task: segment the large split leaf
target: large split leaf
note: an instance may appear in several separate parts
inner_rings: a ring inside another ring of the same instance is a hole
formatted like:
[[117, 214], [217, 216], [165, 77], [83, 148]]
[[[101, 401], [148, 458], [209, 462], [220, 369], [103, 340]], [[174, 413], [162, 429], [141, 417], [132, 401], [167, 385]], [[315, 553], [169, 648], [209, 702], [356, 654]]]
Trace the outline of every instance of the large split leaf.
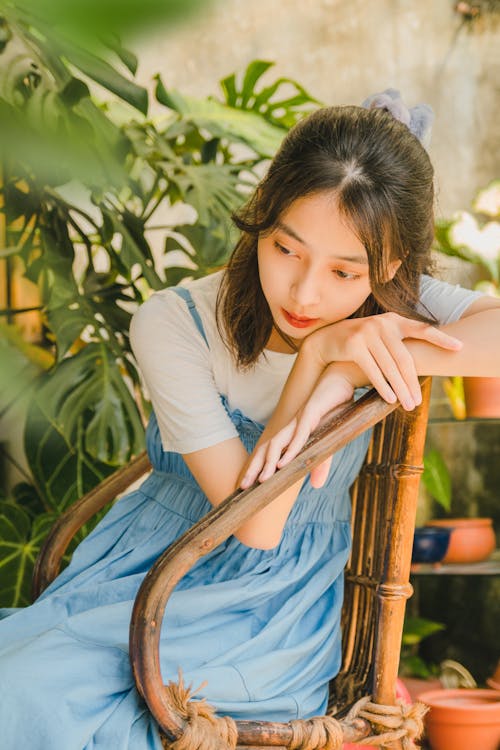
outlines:
[[268, 86], [257, 88], [262, 76], [275, 64], [268, 61], [254, 60], [247, 68], [243, 75], [240, 85], [235, 73], [220, 81], [226, 103], [231, 107], [254, 112], [258, 114], [273, 125], [287, 129], [291, 127], [302, 117], [320, 102], [309, 94], [304, 88], [291, 78], [281, 77]]
[[[176, 233], [168, 236], [165, 242], [165, 253], [168, 258], [168, 253], [183, 253], [190, 267], [174, 266], [167, 266], [167, 280], [170, 285], [178, 284], [186, 276], [197, 278], [204, 276], [220, 268], [226, 262], [232, 245], [230, 235], [220, 236], [213, 229], [198, 223], [193, 225], [176, 226]], [[193, 263], [197, 268], [192, 268]]]
[[30, 603], [31, 580], [34, 564], [42, 543], [55, 519], [55, 515], [47, 513], [40, 515], [33, 520], [28, 512], [16, 504], [9, 502], [0, 502], [0, 606], [15, 607], [25, 606]]
[[232, 165], [202, 164], [182, 165], [169, 165], [167, 173], [171, 181], [177, 185], [183, 200], [193, 206], [197, 212], [199, 222], [204, 225], [210, 225], [215, 221], [219, 223], [228, 222], [228, 218], [234, 210], [240, 206], [245, 197], [239, 190], [243, 182]]
[[67, 506], [94, 486], [113, 469], [141, 451], [144, 443], [144, 430], [135, 402], [124, 380], [124, 373], [104, 344], [89, 344], [72, 357], [62, 361], [49, 373], [42, 378], [28, 414], [25, 435], [25, 451], [36, 482], [43, 493], [47, 507], [61, 509]]
[[285, 131], [267, 122], [256, 113], [234, 108], [213, 100], [203, 100], [185, 96], [175, 91], [167, 91], [158, 76], [157, 81], [156, 94], [158, 101], [181, 115], [184, 120], [193, 122], [198, 127], [205, 128], [213, 135], [246, 144], [263, 156], [270, 157], [274, 155], [284, 135]]

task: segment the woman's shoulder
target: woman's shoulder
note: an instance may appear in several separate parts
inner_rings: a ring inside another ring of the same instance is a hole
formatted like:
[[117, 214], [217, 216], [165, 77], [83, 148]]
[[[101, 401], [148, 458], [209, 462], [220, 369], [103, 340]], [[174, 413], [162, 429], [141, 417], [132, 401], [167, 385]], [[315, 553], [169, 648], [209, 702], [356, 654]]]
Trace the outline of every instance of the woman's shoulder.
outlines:
[[153, 293], [134, 313], [132, 318], [134, 322], [154, 324], [181, 318], [189, 319], [190, 315], [188, 306], [184, 297], [176, 292], [177, 288], [187, 289], [191, 296], [197, 309], [202, 315], [202, 308], [205, 313], [215, 310], [217, 295], [222, 277], [222, 271], [194, 280], [189, 280], [176, 287], [167, 287]]
[[[196, 311], [201, 319], [202, 331], [196, 317], [190, 309], [185, 297], [175, 292], [179, 287], [168, 287], [152, 294], [133, 314], [130, 327], [131, 348], [135, 351], [144, 346], [146, 342], [161, 344], [163, 348], [177, 350], [180, 346], [184, 348], [194, 347], [202, 349], [211, 357], [220, 347], [215, 315], [216, 299], [222, 276], [221, 271], [208, 276], [195, 280], [189, 280], [182, 284], [182, 288], [188, 290], [193, 301]], [[208, 353], [206, 343], [208, 340]]]
[[453, 284], [426, 274], [420, 276], [420, 288], [419, 301], [417, 308], [419, 312], [433, 317], [441, 324], [451, 323], [459, 319], [465, 311], [477, 298], [481, 296], [481, 292], [467, 289], [457, 284]]

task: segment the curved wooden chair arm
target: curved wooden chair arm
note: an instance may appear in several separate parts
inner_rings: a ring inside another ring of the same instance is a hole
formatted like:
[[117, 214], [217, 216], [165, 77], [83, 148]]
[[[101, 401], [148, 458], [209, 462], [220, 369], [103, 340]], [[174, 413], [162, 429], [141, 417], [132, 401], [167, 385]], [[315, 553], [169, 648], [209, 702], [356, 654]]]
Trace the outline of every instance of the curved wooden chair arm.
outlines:
[[[187, 722], [169, 701], [161, 675], [159, 654], [160, 634], [164, 611], [169, 597], [176, 584], [198, 559], [228, 538], [249, 517], [263, 508], [317, 465], [396, 409], [400, 404], [386, 404], [375, 391], [371, 390], [354, 403], [336, 408], [320, 426], [297, 457], [263, 484], [258, 484], [244, 491], [236, 492], [211, 511], [165, 551], [145, 577], [135, 601], [130, 628], [130, 655], [137, 686], [169, 742], [173, 742], [183, 734]], [[237, 721], [239, 744], [287, 746], [291, 739], [291, 728], [289, 724], [261, 722]], [[345, 741], [359, 739], [370, 735], [370, 724], [362, 719], [358, 719], [345, 728]]]
[[56, 521], [42, 547], [35, 564], [32, 585], [32, 597], [34, 601], [55, 578], [59, 572], [61, 561], [68, 546], [75, 534], [98, 512], [111, 502], [150, 469], [151, 465], [147, 453], [143, 451], [125, 467], [115, 472], [76, 502]]

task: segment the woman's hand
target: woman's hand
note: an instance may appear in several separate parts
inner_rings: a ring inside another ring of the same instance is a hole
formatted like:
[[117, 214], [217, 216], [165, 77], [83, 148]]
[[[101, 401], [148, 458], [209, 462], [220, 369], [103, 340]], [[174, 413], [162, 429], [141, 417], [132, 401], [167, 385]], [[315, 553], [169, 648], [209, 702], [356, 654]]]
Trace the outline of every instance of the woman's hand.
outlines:
[[405, 339], [420, 339], [444, 349], [456, 351], [462, 347], [462, 342], [434, 326], [390, 312], [363, 318], [348, 319], [324, 327], [314, 332], [305, 340], [304, 344], [314, 356], [318, 356], [323, 367], [332, 362], [353, 362], [359, 366], [373, 386], [387, 402], [393, 403], [398, 399], [406, 410], [411, 410], [421, 402], [421, 392], [414, 360], [404, 342]]
[[[351, 400], [354, 392], [354, 387], [347, 373], [348, 369], [341, 364], [333, 364], [326, 369], [319, 379], [309, 398], [291, 421], [269, 439], [259, 444], [251, 455], [240, 484], [241, 489], [249, 488], [256, 480], [263, 482], [275, 473], [277, 468], [281, 468], [292, 460], [298, 454], [320, 422], [321, 418], [336, 406]], [[313, 469], [310, 476], [311, 484], [319, 489], [327, 479], [332, 457]]]

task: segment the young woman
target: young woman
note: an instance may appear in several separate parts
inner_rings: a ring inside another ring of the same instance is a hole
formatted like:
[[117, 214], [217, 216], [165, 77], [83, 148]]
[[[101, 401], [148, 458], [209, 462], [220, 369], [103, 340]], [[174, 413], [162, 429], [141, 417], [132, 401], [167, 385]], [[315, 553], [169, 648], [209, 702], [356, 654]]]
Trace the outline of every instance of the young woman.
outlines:
[[[235, 220], [243, 233], [226, 269], [203, 279], [155, 294], [136, 312], [131, 331], [132, 343], [155, 409], [146, 434], [153, 471], [138, 490], [121, 499], [76, 551], [69, 566], [34, 605], [0, 622], [0, 723], [4, 750], [27, 746], [35, 750], [160, 750], [158, 729], [135, 690], [128, 659], [128, 629], [133, 600], [147, 570], [165, 548], [236, 488], [264, 480], [296, 453], [325, 411], [353, 397], [357, 387], [373, 384], [387, 401], [400, 400], [409, 411], [421, 400], [417, 374], [500, 375], [498, 339], [499, 302], [428, 277], [433, 226], [433, 171], [427, 154], [415, 134], [422, 110], [411, 113], [392, 92], [369, 102], [371, 107], [333, 107], [317, 111], [291, 130], [256, 193]], [[236, 534], [200, 560], [179, 583], [166, 608], [160, 656], [164, 680], [174, 679], [180, 666], [188, 683], [208, 682], [202, 693], [220, 710], [235, 717], [283, 720], [314, 715], [325, 710], [328, 682], [339, 670], [341, 650], [340, 618], [343, 570], [350, 548], [349, 489], [362, 463], [369, 438], [364, 434], [238, 529]]]

